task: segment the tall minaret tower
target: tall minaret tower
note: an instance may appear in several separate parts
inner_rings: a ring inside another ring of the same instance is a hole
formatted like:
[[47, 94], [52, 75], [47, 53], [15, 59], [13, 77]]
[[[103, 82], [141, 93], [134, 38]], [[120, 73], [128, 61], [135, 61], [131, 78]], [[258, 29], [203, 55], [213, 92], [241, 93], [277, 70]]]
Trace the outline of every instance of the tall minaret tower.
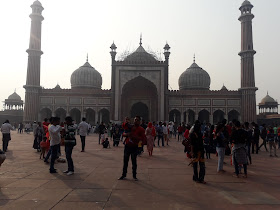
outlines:
[[40, 2], [36, 0], [31, 6], [32, 10], [32, 14], [30, 15], [31, 21], [31, 27], [29, 47], [27, 51], [28, 55], [28, 62], [27, 73], [26, 84], [24, 87], [26, 90], [25, 97], [24, 120], [25, 122], [38, 121], [39, 105], [39, 94], [41, 89], [40, 82], [40, 60], [43, 53], [41, 50], [41, 24], [44, 19], [42, 15], [43, 8]]
[[240, 90], [242, 94], [242, 99], [241, 103], [242, 109], [242, 122], [256, 122], [256, 94], [257, 88], [255, 87], [254, 64], [254, 55], [256, 52], [253, 47], [252, 21], [254, 16], [251, 12], [253, 5], [247, 0], [245, 0], [240, 8], [241, 13], [241, 17], [240, 15], [239, 20], [241, 23], [241, 51], [239, 54], [241, 57], [241, 86]]

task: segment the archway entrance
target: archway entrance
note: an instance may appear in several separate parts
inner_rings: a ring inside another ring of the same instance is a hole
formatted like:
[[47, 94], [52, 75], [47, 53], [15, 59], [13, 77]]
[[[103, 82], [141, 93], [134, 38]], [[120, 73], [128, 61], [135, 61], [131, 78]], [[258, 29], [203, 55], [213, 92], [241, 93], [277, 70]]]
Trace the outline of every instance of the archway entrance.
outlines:
[[214, 124], [221, 123], [224, 119], [224, 112], [220, 110], [218, 110], [214, 112], [213, 116], [213, 120]]
[[79, 109], [75, 108], [71, 110], [70, 111], [70, 115], [74, 121], [78, 124], [81, 122], [81, 113]]
[[110, 122], [110, 114], [108, 110], [104, 108], [100, 110], [99, 113], [99, 122], [104, 122], [106, 124]]
[[62, 120], [63, 122], [66, 117], [66, 110], [65, 110], [62, 108], [58, 108], [55, 112], [55, 116], [60, 118], [61, 122]]
[[204, 109], [199, 112], [198, 120], [202, 123], [209, 123], [209, 117], [210, 113], [206, 110]]
[[90, 125], [94, 125], [95, 123], [95, 111], [93, 109], [89, 108], [86, 110], [86, 120]]
[[40, 111], [41, 119], [39, 120], [43, 121], [45, 118], [49, 119], [52, 115], [52, 111], [48, 108], [44, 108]]
[[169, 121], [171, 121], [178, 124], [181, 123], [181, 115], [180, 111], [176, 110], [178, 109], [174, 109], [170, 111], [169, 114]]
[[149, 122], [149, 110], [147, 105], [141, 102], [139, 102], [132, 105], [130, 117], [133, 118], [136, 116], [140, 116], [141, 118], [147, 122], [148, 120]]
[[132, 115], [139, 115], [145, 120], [154, 121], [158, 121], [159, 112], [158, 101], [158, 95], [156, 86], [150, 81], [142, 76], [139, 76], [129, 81], [124, 85], [122, 89], [121, 102], [121, 119], [123, 119], [127, 116], [132, 117], [136, 117]]
[[234, 110], [231, 110], [228, 114], [228, 121], [231, 122], [234, 120], [239, 120], [239, 115], [240, 115], [238, 111]]

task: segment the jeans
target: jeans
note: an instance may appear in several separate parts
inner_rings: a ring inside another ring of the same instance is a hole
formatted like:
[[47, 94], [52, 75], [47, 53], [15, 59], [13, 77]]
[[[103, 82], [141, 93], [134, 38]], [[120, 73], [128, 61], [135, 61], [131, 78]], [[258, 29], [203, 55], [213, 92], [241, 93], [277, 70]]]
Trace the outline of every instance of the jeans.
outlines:
[[205, 152], [207, 160], [208, 159], [210, 159], [210, 145], [204, 145]]
[[270, 155], [272, 155], [272, 146], [274, 149], [274, 154], [276, 157], [276, 143], [273, 141], [269, 141]]
[[182, 136], [182, 132], [178, 132], [178, 141], [180, 141], [180, 136]]
[[44, 160], [45, 162], [48, 161], [49, 158], [51, 154], [51, 147], [48, 151], [48, 152]]
[[266, 138], [263, 138], [263, 143], [259, 146], [259, 150], [263, 145], [265, 148], [267, 152], [268, 150], [267, 149], [266, 142], [267, 144]]
[[223, 170], [223, 166], [225, 154], [225, 148], [223, 147], [216, 147], [216, 150], [218, 154], [218, 166], [217, 171], [219, 171]]
[[249, 159], [250, 164], [252, 164], [251, 153], [251, 144], [248, 144], [247, 147], [247, 155]]
[[56, 145], [51, 146], [51, 158], [50, 167], [50, 171], [54, 171], [55, 170], [54, 167], [54, 163], [57, 157], [58, 152], [59, 148], [60, 145], [58, 144]]
[[125, 146], [124, 151], [123, 168], [123, 172], [122, 176], [126, 177], [128, 164], [129, 160], [130, 155], [131, 156], [132, 166], [133, 173], [133, 177], [136, 177], [137, 171], [137, 155], [138, 147], [131, 147]]
[[3, 145], [2, 143], [3, 149], [3, 151], [6, 152], [8, 147], [8, 144], [11, 138], [10, 139], [10, 134], [9, 133], [5, 133], [2, 135], [3, 137], [2, 141]]
[[101, 136], [103, 133], [99, 133], [99, 143], [100, 145]]
[[68, 171], [70, 171], [74, 172], [74, 167], [72, 158], [72, 154], [73, 146], [65, 146], [66, 160], [67, 158], [68, 167]]
[[200, 169], [199, 174], [198, 176], [198, 162], [194, 162], [193, 165], [193, 173], [194, 171], [193, 180], [196, 181], [204, 181], [205, 173], [205, 163], [203, 162], [199, 162]]
[[80, 135], [82, 146], [82, 151], [84, 151], [85, 147], [85, 140], [86, 136], [82, 136]]
[[159, 147], [160, 139], [162, 140], [162, 146], [164, 146], [164, 137], [160, 135], [158, 135], [158, 145]]
[[[234, 157], [235, 174], [238, 175], [239, 175], [239, 165]], [[244, 172], [245, 175], [247, 175], [247, 164], [243, 164]]]
[[259, 145], [259, 141], [257, 141], [253, 140], [252, 145], [252, 154], [254, 154], [254, 149], [256, 144], [256, 154], [258, 154]]

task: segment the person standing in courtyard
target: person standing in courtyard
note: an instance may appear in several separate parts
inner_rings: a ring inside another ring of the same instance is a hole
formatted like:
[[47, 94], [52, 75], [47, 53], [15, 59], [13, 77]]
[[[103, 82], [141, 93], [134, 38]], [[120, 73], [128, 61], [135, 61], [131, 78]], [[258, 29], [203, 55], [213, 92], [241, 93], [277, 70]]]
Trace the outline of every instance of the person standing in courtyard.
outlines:
[[89, 128], [89, 124], [86, 121], [86, 117], [85, 119], [83, 116], [82, 121], [79, 125], [78, 127], [79, 131], [80, 138], [81, 140], [82, 148], [81, 152], [84, 152], [85, 150], [85, 142], [86, 136], [88, 132]]
[[9, 122], [9, 120], [7, 120], [2, 124], [1, 128], [2, 136], [2, 145], [3, 143], [2, 147], [4, 152], [7, 152], [8, 146], [9, 141], [11, 140], [11, 136], [10, 131], [14, 129], [13, 128]]
[[272, 152], [272, 146], [274, 149], [274, 156], [277, 157], [276, 150], [275, 135], [274, 129], [271, 127], [270, 126], [267, 136], [267, 141], [269, 142], [270, 156], [271, 157], [273, 157]]
[[161, 138], [163, 148], [164, 146], [164, 138], [163, 129], [162, 122], [160, 121], [158, 126], [157, 129], [158, 143], [158, 147], [160, 147], [160, 140]]
[[118, 179], [121, 180], [125, 179], [127, 174], [127, 170], [129, 159], [130, 155], [131, 156], [132, 166], [133, 178], [136, 182], [138, 180], [136, 176], [137, 172], [137, 153], [138, 145], [139, 141], [143, 141], [146, 137], [144, 128], [140, 126], [141, 120], [140, 116], [136, 116], [134, 119], [134, 124], [131, 129], [131, 132], [129, 133], [124, 133], [123, 135], [126, 137], [125, 142], [124, 154], [123, 163], [123, 171], [122, 176]]
[[76, 144], [75, 131], [76, 129], [73, 123], [73, 121], [71, 117], [69, 116], [65, 118], [65, 141], [64, 139], [65, 145], [65, 152], [68, 165], [68, 169], [62, 173], [67, 173], [65, 174], [70, 175], [74, 174], [74, 166], [72, 158], [72, 153], [73, 149]]
[[149, 156], [152, 156], [154, 143], [154, 137], [156, 136], [156, 132], [154, 127], [152, 123], [150, 122], [149, 121], [148, 126], [146, 129], [145, 133], [147, 140], [147, 149], [149, 153]]
[[98, 126], [99, 136], [99, 143], [100, 145], [101, 135], [103, 135], [105, 132], [106, 128], [103, 122], [100, 122], [102, 123]]
[[223, 124], [218, 124], [217, 128], [216, 129], [216, 139], [217, 145], [216, 150], [218, 154], [218, 166], [217, 171], [218, 173], [222, 173], [226, 171], [223, 168], [225, 153], [226, 145], [226, 141], [223, 131], [224, 133], [224, 128], [225, 128]]
[[58, 152], [61, 140], [60, 132], [62, 129], [60, 125], [60, 118], [58, 117], [53, 117], [52, 120], [52, 124], [49, 128], [50, 141], [51, 155], [50, 172], [51, 173], [57, 173], [55, 167], [54, 169], [54, 164], [56, 159], [58, 155]]
[[239, 172], [240, 174], [239, 165], [243, 165], [244, 171], [244, 178], [247, 178], [247, 167], [248, 163], [247, 154], [246, 144], [248, 137], [248, 132], [241, 128], [241, 125], [239, 121], [236, 121], [234, 124], [235, 129], [234, 130], [232, 134], [232, 142], [234, 145], [232, 149], [233, 162], [235, 167], [235, 173], [234, 177], [240, 178], [239, 177]]
[[[204, 152], [203, 137], [201, 131], [201, 125], [199, 121], [197, 120], [195, 123], [193, 131], [190, 135], [191, 143], [191, 152], [190, 154], [192, 158], [193, 168], [193, 173], [194, 171], [193, 177], [193, 181], [200, 183], [206, 184], [205, 180], [204, 182], [205, 172], [205, 165]], [[198, 171], [198, 164], [199, 162], [200, 170], [198, 174]]]

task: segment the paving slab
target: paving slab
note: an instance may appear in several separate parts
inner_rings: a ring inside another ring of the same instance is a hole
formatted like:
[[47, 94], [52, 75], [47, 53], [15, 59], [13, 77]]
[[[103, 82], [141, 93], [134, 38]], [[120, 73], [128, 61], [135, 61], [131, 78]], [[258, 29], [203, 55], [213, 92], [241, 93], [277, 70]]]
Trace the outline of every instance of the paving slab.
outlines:
[[[67, 169], [67, 163], [55, 163], [58, 174], [49, 174], [49, 166], [39, 159], [39, 153], [32, 149], [33, 141], [33, 135], [19, 134], [13, 131], [6, 160], [0, 168], [0, 209], [102, 209], [158, 209], [162, 210], [169, 209], [271, 209], [280, 209], [280, 158], [270, 158], [267, 152], [262, 151], [257, 155], [252, 153], [253, 165], [248, 165], [248, 179], [232, 177], [235, 168], [231, 165], [230, 156], [226, 156], [224, 168], [227, 172], [223, 174], [217, 174], [217, 157], [213, 154], [210, 159], [206, 161], [206, 173], [205, 180], [207, 184], [199, 184], [192, 181], [193, 168], [188, 166], [189, 160], [183, 152], [182, 144], [173, 139], [170, 142], [170, 146], [154, 148], [154, 156], [149, 157], [145, 148], [145, 152], [137, 159], [138, 167], [137, 171], [138, 181], [132, 179], [131, 161], [129, 162], [127, 180], [117, 180], [122, 173], [123, 155], [123, 144], [116, 148], [104, 149], [98, 143], [98, 137], [95, 133], [86, 137], [86, 152], [80, 153], [81, 147], [78, 135], [77, 145], [73, 151], [73, 157], [75, 169], [75, 174], [71, 176], [64, 175], [63, 171]], [[64, 147], [61, 147], [62, 158], [65, 158]]]

